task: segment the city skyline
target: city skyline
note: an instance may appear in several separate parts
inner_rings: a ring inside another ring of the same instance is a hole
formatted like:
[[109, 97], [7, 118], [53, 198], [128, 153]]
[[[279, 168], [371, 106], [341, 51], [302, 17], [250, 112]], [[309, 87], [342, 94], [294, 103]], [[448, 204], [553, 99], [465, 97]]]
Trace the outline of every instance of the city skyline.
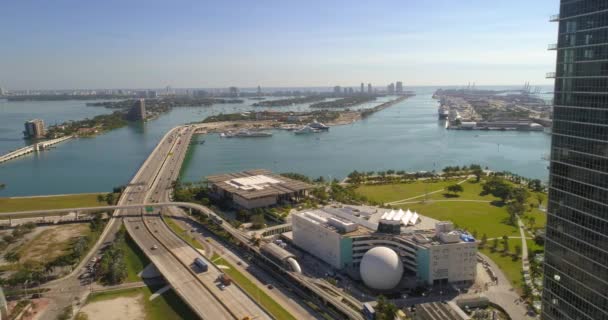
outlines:
[[[64, 1], [51, 4], [36, 4], [25, 2], [6, 4], [5, 10], [16, 13], [0, 22], [2, 38], [9, 39], [0, 64], [0, 85], [12, 90], [33, 89], [155, 88], [170, 85], [182, 88], [239, 87], [330, 87], [338, 83], [358, 83], [362, 81], [385, 85], [392, 79], [402, 79], [406, 86], [435, 85], [461, 85], [472, 81], [479, 85], [505, 85], [529, 82], [540, 85], [551, 83], [544, 77], [555, 62], [555, 52], [545, 50], [554, 41], [555, 25], [548, 23], [548, 17], [559, 9], [554, 1], [494, 3], [490, 4], [479, 1], [456, 5], [448, 1], [429, 3], [404, 3], [388, 1], [371, 5], [335, 2], [327, 4], [315, 2], [304, 5], [273, 2], [227, 5], [211, 3], [184, 2], [179, 5], [160, 7], [161, 3], [81, 3]], [[34, 13], [26, 20], [22, 12]]]

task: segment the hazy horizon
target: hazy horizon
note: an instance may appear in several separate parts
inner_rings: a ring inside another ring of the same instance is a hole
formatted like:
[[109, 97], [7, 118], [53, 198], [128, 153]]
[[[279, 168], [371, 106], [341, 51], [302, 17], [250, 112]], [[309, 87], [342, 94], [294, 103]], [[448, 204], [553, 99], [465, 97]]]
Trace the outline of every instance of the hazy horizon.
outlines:
[[406, 86], [459, 86], [475, 82], [477, 86], [489, 85], [508, 86], [529, 82], [533, 85], [550, 85], [554, 82], [544, 75], [555, 70], [555, 51], [547, 51], [547, 44], [556, 42], [557, 24], [548, 22], [549, 16], [558, 12], [558, 1], [542, 0], [532, 2], [520, 0], [493, 2], [474, 0], [466, 3], [438, 0], [421, 3], [417, 1], [377, 1], [372, 4], [343, 1], [297, 3], [274, 1], [220, 3], [188, 0], [169, 4], [161, 1], [104, 2], [64, 1], [49, 2], [21, 1], [3, 4], [3, 12], [11, 12], [0, 21], [0, 34], [4, 40], [3, 56], [0, 60], [0, 87], [15, 90], [101, 89], [106, 88], [162, 88], [168, 85], [177, 88], [274, 87], [279, 88], [308, 87], [357, 86], [361, 81], [379, 87], [400, 80]]

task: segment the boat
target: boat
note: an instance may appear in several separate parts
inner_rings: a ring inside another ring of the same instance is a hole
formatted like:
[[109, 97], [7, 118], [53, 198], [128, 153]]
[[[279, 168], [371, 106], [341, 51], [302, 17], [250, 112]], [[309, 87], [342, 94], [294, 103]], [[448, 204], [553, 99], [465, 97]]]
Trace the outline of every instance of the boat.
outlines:
[[308, 126], [314, 129], [322, 131], [328, 131], [330, 127], [322, 123], [318, 122], [316, 121], [318, 120], [313, 120], [313, 122], [308, 124]]
[[439, 119], [443, 120], [448, 118], [449, 114], [449, 112], [448, 107], [441, 105], [438, 110], [438, 115]]
[[307, 125], [293, 132], [297, 135], [301, 135], [315, 133], [322, 131]]
[[235, 133], [230, 132], [224, 133], [224, 137], [229, 138], [237, 137], [241, 138], [260, 137], [271, 137], [272, 133], [269, 132], [259, 131], [242, 130]]

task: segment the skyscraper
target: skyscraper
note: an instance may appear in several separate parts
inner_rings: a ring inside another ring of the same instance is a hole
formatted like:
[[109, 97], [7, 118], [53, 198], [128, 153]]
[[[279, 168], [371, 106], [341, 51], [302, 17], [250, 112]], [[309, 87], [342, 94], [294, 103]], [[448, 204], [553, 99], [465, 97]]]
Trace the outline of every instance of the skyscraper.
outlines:
[[45, 134], [44, 121], [40, 119], [35, 119], [25, 122], [24, 126], [25, 128], [24, 132], [24, 136], [27, 138], [36, 139], [43, 138]]
[[232, 97], [239, 97], [239, 91], [237, 87], [229, 87], [229, 96]]
[[387, 86], [387, 90], [388, 94], [394, 94], [395, 92], [395, 87], [394, 83], [392, 83]]
[[367, 85], [368, 90], [368, 94], [372, 94], [372, 87], [371, 83], [368, 83], [368, 87]]
[[399, 93], [403, 93], [403, 85], [401, 81], [397, 81], [399, 82], [396, 82], [396, 93], [401, 94]]
[[262, 90], [260, 86], [258, 84], [257, 91], [256, 95], [259, 97], [263, 96], [262, 95]]
[[143, 99], [138, 99], [133, 106], [129, 111], [127, 115], [127, 120], [132, 121], [145, 121], [146, 119], [145, 100]]
[[364, 87], [365, 89], [364, 83], [361, 83], [360, 86], [360, 93], [363, 94], [364, 92]]
[[608, 0], [561, 0], [559, 16], [552, 17], [551, 21], [559, 21], [558, 43], [548, 48], [557, 50], [557, 64], [555, 73], [547, 76], [555, 76], [553, 131], [552, 138], [548, 212], [546, 234], [544, 275], [545, 279], [542, 299], [543, 311], [542, 318], [547, 320], [568, 319], [608, 319], [608, 231], [608, 39], [606, 31], [608, 26]]
[[335, 95], [337, 95], [341, 94], [341, 93], [342, 90], [340, 86], [335, 86], [333, 90], [334, 94]]

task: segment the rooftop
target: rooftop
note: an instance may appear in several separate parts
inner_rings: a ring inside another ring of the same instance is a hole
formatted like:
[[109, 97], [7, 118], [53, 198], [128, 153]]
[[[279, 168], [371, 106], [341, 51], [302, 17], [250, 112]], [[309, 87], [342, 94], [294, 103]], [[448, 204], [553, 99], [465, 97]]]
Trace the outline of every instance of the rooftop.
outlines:
[[257, 169], [240, 172], [216, 175], [205, 177], [208, 181], [224, 191], [235, 194], [246, 199], [254, 199], [276, 195], [287, 194], [307, 190], [313, 187], [309, 184], [301, 181], [291, 179], [275, 174], [268, 170], [262, 169]]

